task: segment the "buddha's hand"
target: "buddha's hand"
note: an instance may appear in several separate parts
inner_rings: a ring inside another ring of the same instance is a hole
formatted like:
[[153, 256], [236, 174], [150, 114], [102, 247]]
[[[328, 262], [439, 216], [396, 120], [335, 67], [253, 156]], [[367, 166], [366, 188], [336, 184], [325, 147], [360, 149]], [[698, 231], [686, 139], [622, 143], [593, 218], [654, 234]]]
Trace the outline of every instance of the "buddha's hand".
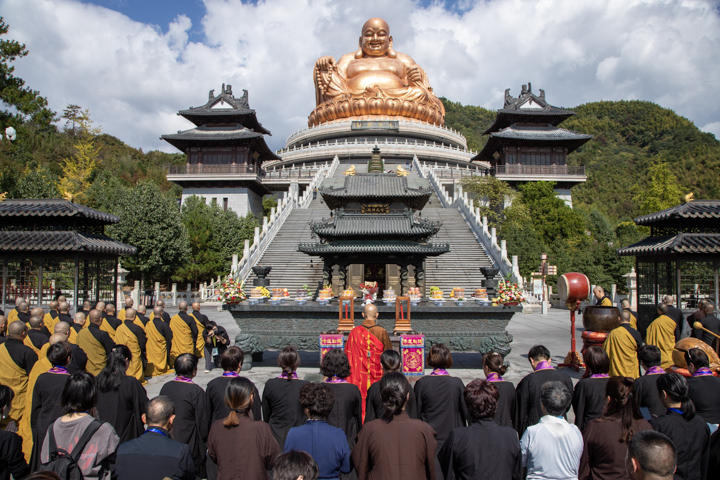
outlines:
[[335, 69], [336, 63], [335, 59], [331, 56], [323, 56], [318, 59], [315, 66], [319, 72], [326, 72]]
[[422, 72], [420, 67], [416, 65], [417, 66], [407, 67], [406, 72], [407, 78], [410, 85], [422, 85], [423, 81], [423, 77]]

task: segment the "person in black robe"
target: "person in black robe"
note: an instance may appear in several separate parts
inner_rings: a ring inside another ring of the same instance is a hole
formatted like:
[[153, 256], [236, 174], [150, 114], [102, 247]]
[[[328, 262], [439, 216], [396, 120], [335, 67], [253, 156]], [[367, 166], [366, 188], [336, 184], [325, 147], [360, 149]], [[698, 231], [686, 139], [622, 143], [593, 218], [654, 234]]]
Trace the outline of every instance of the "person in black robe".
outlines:
[[718, 338], [711, 333], [710, 332], [714, 332], [716, 335], [720, 335], [720, 320], [715, 315], [715, 307], [713, 303], [707, 300], [704, 305], [704, 310], [705, 316], [697, 321], [706, 329], [711, 331], [709, 332], [702, 329], [693, 327], [692, 336], [701, 340], [712, 347], [713, 349], [717, 350], [717, 346]]
[[499, 426], [493, 418], [499, 402], [499, 393], [496, 382], [476, 379], [469, 383], [463, 392], [470, 420], [469, 426], [457, 428], [451, 431], [438, 455], [438, 459], [445, 480], [498, 479], [509, 479], [518, 480], [522, 479], [522, 458], [519, 440], [514, 428], [506, 426]]
[[575, 385], [572, 403], [575, 419], [575, 424], [582, 432], [590, 420], [601, 417], [606, 403], [606, 386], [609, 379], [608, 375], [610, 364], [609, 357], [601, 346], [591, 346], [586, 349], [583, 357], [586, 368], [584, 377]]
[[[60, 302], [58, 306], [58, 319], [71, 325], [73, 324], [73, 317], [69, 313], [70, 306], [68, 302]], [[89, 314], [86, 315], [86, 319]]]
[[285, 346], [278, 356], [277, 362], [282, 371], [279, 377], [270, 379], [265, 384], [262, 399], [262, 406], [263, 420], [269, 424], [280, 447], [283, 448], [289, 429], [306, 424], [307, 418], [299, 402], [301, 388], [310, 382], [299, 379], [296, 371], [300, 364], [300, 357], [294, 346]]
[[658, 394], [657, 385], [657, 381], [660, 376], [666, 372], [660, 367], [662, 361], [661, 356], [661, 352], [657, 346], [651, 345], [643, 345], [638, 351], [638, 356], [641, 366], [645, 372], [644, 375], [635, 380], [635, 394], [640, 410], [645, 412], [644, 415], [646, 418], [664, 416], [667, 410], [663, 404]]
[[136, 318], [142, 323], [143, 327], [146, 326], [149, 321], [149, 317], [146, 316], [146, 306], [144, 305], [139, 305], [136, 312]]
[[346, 379], [350, 374], [350, 364], [347, 356], [342, 349], [333, 349], [324, 356], [321, 367], [321, 373], [326, 378], [324, 382], [332, 389], [335, 396], [334, 405], [326, 421], [329, 425], [340, 428], [345, 432], [350, 448], [354, 447], [357, 435], [362, 425], [362, 397], [359, 389], [356, 385], [349, 383]]
[[699, 348], [693, 348], [685, 352], [685, 357], [688, 370], [692, 377], [688, 379], [689, 391], [689, 396], [695, 406], [696, 414], [700, 416], [709, 424], [714, 425], [715, 430], [720, 422], [720, 378], [714, 376], [709, 367], [709, 361], [706, 353]]
[[104, 310], [105, 314], [104, 318], [105, 318], [110, 326], [115, 330], [122, 324], [122, 321], [115, 316], [115, 305], [111, 303], [107, 303]]
[[164, 310], [165, 308], [165, 303], [163, 300], [159, 300], [156, 302], [156, 306], [159, 306], [163, 308], [163, 311], [161, 317], [164, 322], [169, 325], [170, 323], [171, 317], [169, 313]]
[[704, 309], [705, 303], [709, 300], [701, 299], [698, 303], [697, 310], [695, 311], [687, 317], [687, 322], [691, 329], [692, 329], [695, 322], [703, 319], [706, 315]]
[[685, 319], [683, 312], [673, 305], [675, 305], [674, 299], [672, 295], [666, 295], [664, 298], [664, 302], [667, 304], [668, 308], [666, 315], [674, 319], [677, 325], [675, 332], [675, 342], [680, 341], [682, 334], [682, 326]]
[[657, 383], [657, 388], [663, 403], [667, 409], [666, 415], [651, 419], [650, 423], [654, 430], [664, 434], [672, 440], [677, 449], [677, 458], [675, 475], [685, 480], [705, 480], [708, 466], [710, 441], [710, 430], [704, 419], [695, 413], [695, 407], [689, 396], [689, 390], [688, 383], [683, 376], [677, 373], [667, 373], [659, 376]]
[[148, 400], [146, 392], [140, 381], [133, 377], [125, 374], [133, 356], [126, 345], [116, 345], [109, 354], [107, 364], [97, 377], [98, 397], [98, 402], [96, 406], [100, 420], [110, 423], [120, 439], [121, 444], [138, 437], [144, 433], [144, 424], [142, 420], [142, 415], [145, 411]]
[[200, 312], [200, 302], [192, 302], [192, 312], [190, 312], [194, 317], [204, 325], [206, 329], [208, 328], [211, 323], [207, 316]]
[[[31, 471], [24, 457], [22, 447], [23, 439], [16, 433], [8, 429], [2, 429], [0, 432], [0, 480], [10, 480], [11, 475], [16, 479], [21, 479], [27, 476]], [[3, 416], [7, 416], [11, 410], [14, 393], [10, 387], [5, 385], [0, 385], [0, 412]]]
[[[370, 386], [367, 393], [365, 423], [379, 418], [383, 418], [386, 409], [381, 397], [380, 386], [380, 380]], [[402, 366], [402, 362], [400, 354], [394, 350], [386, 350], [381, 355], [380, 360], [384, 375], [391, 372], [401, 372]], [[405, 412], [410, 418], [414, 419], [418, 418], [415, 394], [411, 384], [410, 389], [410, 397], [405, 406]]]
[[209, 321], [202, 333], [204, 344], [205, 366], [207, 374], [214, 366], [218, 368], [220, 361], [220, 357], [227, 349], [231, 342], [228, 334], [225, 328], [217, 325], [215, 321]]
[[62, 341], [48, 347], [47, 357], [52, 365], [51, 369], [37, 378], [31, 397], [31, 413], [30, 422], [33, 441], [33, 447], [30, 464], [33, 471], [37, 470], [41, 467], [40, 460], [40, 449], [43, 444], [48, 429], [53, 422], [65, 414], [60, 402], [62, 392], [71, 374], [68, 368], [71, 361], [72, 350], [70, 342]]
[[197, 476], [204, 479], [206, 475], [206, 447], [210, 426], [209, 408], [207, 402], [207, 397], [203, 389], [191, 380], [197, 375], [198, 358], [192, 354], [181, 354], [176, 360], [174, 365], [177, 378], [164, 384], [159, 394], [169, 397], [175, 403], [175, 420], [173, 426], [173, 438], [178, 441], [189, 445], [191, 450], [196, 467]]
[[567, 375], [554, 369], [550, 362], [551, 358], [548, 349], [540, 344], [531, 348], [528, 354], [529, 361], [534, 371], [521, 380], [516, 389], [517, 407], [514, 425], [520, 439], [529, 425], [537, 424], [543, 415], [540, 396], [542, 385], [547, 382], [556, 381], [563, 383], [569, 391], [573, 391], [572, 379]]
[[513, 422], [517, 405], [515, 387], [512, 382], [503, 379], [502, 377], [508, 368], [504, 365], [504, 359], [499, 353], [491, 352], [483, 355], [482, 359], [483, 363], [483, 368], [487, 381], [491, 382], [497, 389], [499, 396], [494, 416], [495, 423], [500, 426], [513, 427]]
[[85, 314], [85, 317], [89, 316], [90, 312], [92, 309], [92, 303], [89, 301], [84, 301], [83, 303], [83, 307], [81, 311], [81, 312]]
[[24, 323], [28, 324], [31, 316], [29, 309], [29, 305], [28, 302], [23, 300], [19, 304], [16, 309], [17, 311], [18, 319]]
[[[427, 365], [434, 368], [429, 376], [421, 377], [415, 384], [414, 389], [419, 419], [429, 424], [436, 433], [436, 454], [441, 449], [450, 432], [457, 428], [465, 426], [467, 421], [467, 407], [463, 398], [464, 384], [460, 378], [450, 376], [447, 370], [453, 363], [452, 355], [445, 344], [436, 344], [431, 347], [427, 357]], [[442, 478], [440, 466], [436, 460], [436, 475], [438, 479]]]
[[38, 316], [30, 316], [29, 323], [30, 327], [27, 332], [27, 336], [30, 341], [35, 347], [36, 349], [40, 350], [44, 344], [48, 343], [50, 335], [45, 333], [43, 330], [44, 327], [42, 317]]

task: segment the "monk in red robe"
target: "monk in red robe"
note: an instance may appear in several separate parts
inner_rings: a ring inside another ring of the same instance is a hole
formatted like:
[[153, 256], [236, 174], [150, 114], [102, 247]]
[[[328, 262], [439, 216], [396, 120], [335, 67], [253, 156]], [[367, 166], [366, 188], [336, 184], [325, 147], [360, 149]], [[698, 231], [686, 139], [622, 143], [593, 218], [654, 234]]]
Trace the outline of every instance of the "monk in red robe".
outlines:
[[374, 304], [367, 304], [364, 309], [363, 316], [365, 320], [360, 326], [354, 327], [350, 333], [345, 347], [345, 351], [350, 363], [351, 373], [347, 381], [358, 386], [362, 396], [363, 420], [364, 422], [367, 391], [370, 386], [382, 378], [382, 367], [380, 361], [380, 356], [384, 350], [392, 350], [392, 344], [386, 330], [377, 324], [378, 311]]

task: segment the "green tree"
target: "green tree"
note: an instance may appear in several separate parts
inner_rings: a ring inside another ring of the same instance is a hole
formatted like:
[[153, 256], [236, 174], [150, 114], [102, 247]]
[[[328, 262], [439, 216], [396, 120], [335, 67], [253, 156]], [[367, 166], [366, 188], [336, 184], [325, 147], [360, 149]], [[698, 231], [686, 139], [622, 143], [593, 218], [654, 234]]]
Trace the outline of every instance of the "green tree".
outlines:
[[263, 217], [270, 217], [271, 212], [271, 208], [277, 208], [278, 203], [276, 198], [272, 195], [265, 195], [262, 200], [263, 212]]
[[95, 142], [95, 137], [101, 133], [100, 127], [93, 127], [88, 109], [75, 119], [79, 130], [74, 142], [75, 154], [71, 157], [66, 159], [63, 168], [63, 174], [58, 184], [58, 190], [66, 199], [84, 204], [87, 200], [87, 191], [92, 182], [92, 177], [99, 166], [99, 156], [100, 148]]
[[464, 177], [461, 182], [464, 191], [469, 193], [474, 202], [474, 206], [479, 208], [482, 217], [487, 217], [490, 224], [494, 226], [501, 220], [505, 209], [505, 205], [512, 202], [515, 194], [507, 182], [500, 180], [493, 176], [486, 176], [482, 177]]
[[76, 124], [79, 124], [80, 120], [84, 118], [84, 113], [81, 107], [73, 104], [69, 104], [63, 111], [61, 118], [66, 120], [65, 129], [72, 132], [72, 137], [75, 138], [76, 128]]
[[206, 205], [204, 198], [193, 195], [185, 200], [181, 209], [181, 220], [187, 231], [190, 250], [190, 256], [187, 262], [177, 270], [173, 277], [174, 281], [192, 281], [197, 285], [200, 281], [207, 280], [222, 273], [222, 261], [218, 251], [210, 248], [214, 235], [213, 218], [217, 205]]
[[120, 222], [105, 228], [108, 235], [124, 243], [134, 246], [139, 250], [135, 255], [123, 257], [123, 266], [129, 270], [131, 278], [142, 279], [146, 285], [152, 281], [166, 280], [180, 268], [181, 268], [190, 256], [187, 231], [180, 218], [180, 211], [177, 200], [164, 194], [156, 184], [144, 179], [132, 188], [126, 189], [120, 197], [112, 212], [120, 217]]
[[670, 208], [680, 203], [683, 195], [682, 191], [678, 186], [677, 178], [670, 169], [668, 163], [664, 162], [655, 162], [649, 169], [650, 182], [643, 186], [636, 184], [634, 188], [634, 195], [633, 200], [640, 205], [641, 214], [647, 214]]
[[[15, 68], [10, 63], [27, 55], [28, 51], [24, 45], [14, 40], [0, 39], [0, 99], [6, 108], [0, 111], [0, 124], [5, 125], [12, 123], [16, 125], [28, 119], [39, 125], [49, 126], [56, 115], [48, 107], [48, 101], [37, 92], [25, 86], [25, 82], [20, 78], [13, 75]], [[0, 16], [0, 36], [7, 35], [9, 27]]]
[[44, 167], [39, 167], [35, 169], [26, 171], [17, 184], [17, 198], [32, 199], [45, 199], [60, 198], [59, 190], [56, 187], [57, 177], [48, 169]]
[[585, 231], [585, 222], [583, 217], [566, 205], [564, 201], [556, 196], [554, 190], [555, 182], [529, 182], [519, 186], [520, 197], [529, 210], [531, 219], [534, 227], [542, 241], [547, 244], [553, 243], [557, 239], [569, 240], [578, 239]]

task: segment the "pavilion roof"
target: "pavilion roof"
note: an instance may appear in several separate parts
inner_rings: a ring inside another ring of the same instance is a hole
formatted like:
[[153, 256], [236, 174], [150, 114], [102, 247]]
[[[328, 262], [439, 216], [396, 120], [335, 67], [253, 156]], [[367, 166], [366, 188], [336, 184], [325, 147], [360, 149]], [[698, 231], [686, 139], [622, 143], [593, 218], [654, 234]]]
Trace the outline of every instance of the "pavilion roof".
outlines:
[[481, 151], [471, 160], [492, 161], [494, 152], [501, 152], [504, 146], [561, 146], [567, 148], [569, 154], [591, 139], [593, 135], [583, 134], [550, 125], [520, 126], [514, 124], [497, 132], [491, 133], [487, 142]]
[[698, 221], [707, 220], [711, 220], [715, 221], [720, 220], [720, 200], [695, 200], [672, 207], [661, 211], [638, 217], [634, 219], [635, 223], [639, 225], [654, 226], [660, 226], [660, 224], [670, 224], [685, 220], [694, 220]]
[[441, 227], [441, 223], [414, 216], [410, 209], [403, 212], [380, 214], [345, 213], [338, 210], [333, 218], [316, 221], [310, 223], [311, 230], [320, 237], [340, 237], [349, 238], [353, 237], [394, 236], [426, 238], [436, 234]]
[[239, 123], [259, 133], [271, 135], [271, 133], [261, 125], [257, 119], [255, 110], [250, 109], [248, 101], [248, 94], [247, 90], [243, 90], [243, 96], [239, 98], [235, 98], [232, 93], [232, 89], [230, 85], [227, 86], [223, 85], [220, 95], [215, 95], [213, 89], [209, 93], [208, 102], [204, 105], [179, 111], [178, 114], [193, 122], [197, 126], [214, 123]]
[[520, 96], [516, 98], [510, 95], [510, 89], [505, 90], [504, 107], [498, 111], [495, 121], [492, 126], [482, 133], [487, 134], [498, 131], [515, 123], [533, 123], [548, 124], [556, 126], [571, 116], [575, 115], [575, 111], [551, 105], [545, 100], [545, 92], [541, 88], [539, 95], [533, 94], [531, 84], [523, 85]]
[[450, 247], [448, 243], [441, 244], [421, 243], [409, 241], [357, 241], [335, 241], [323, 244], [319, 243], [300, 243], [297, 251], [312, 255], [347, 254], [413, 254], [425, 256], [435, 256], [450, 252]]
[[427, 179], [417, 178], [400, 177], [395, 174], [375, 173], [358, 173], [353, 176], [347, 176], [343, 178], [332, 178], [324, 180], [319, 189], [323, 196], [344, 197], [381, 198], [404, 197], [429, 197], [433, 194]]
[[69, 220], [76, 220], [81, 224], [95, 225], [114, 224], [120, 221], [119, 217], [62, 199], [8, 199], [0, 203], [0, 218], [4, 218], [7, 223], [18, 219], [29, 220], [34, 218], [41, 219]]
[[71, 252], [76, 253], [83, 252], [118, 255], [132, 255], [137, 252], [137, 248], [115, 240], [107, 236], [69, 231], [0, 231], [0, 252]]
[[720, 254], [720, 234], [712, 233], [678, 233], [678, 235], [649, 237], [641, 241], [630, 246], [618, 249], [617, 253], [621, 256], [637, 256], [671, 254]]
[[259, 153], [262, 160], [276, 160], [281, 158], [271, 151], [265, 142], [263, 134], [254, 131], [239, 124], [231, 124], [233, 125], [211, 126], [202, 125], [198, 127], [179, 132], [175, 134], [167, 134], [160, 137], [182, 151], [191, 146], [222, 147], [227, 146], [248, 145], [252, 147]]

